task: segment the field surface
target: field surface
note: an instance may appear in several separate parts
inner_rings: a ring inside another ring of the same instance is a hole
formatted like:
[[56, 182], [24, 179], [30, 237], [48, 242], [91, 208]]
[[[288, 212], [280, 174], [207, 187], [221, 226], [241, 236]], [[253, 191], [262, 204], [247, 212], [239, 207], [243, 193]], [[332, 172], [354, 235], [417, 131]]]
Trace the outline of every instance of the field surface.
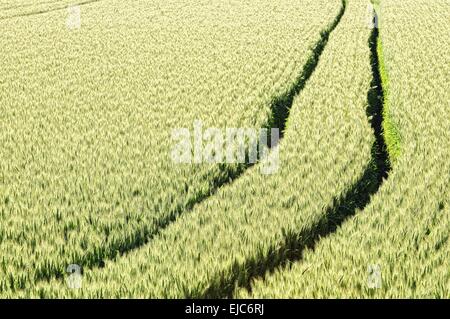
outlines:
[[[391, 118], [398, 130], [401, 151], [387, 180], [365, 209], [346, 223], [336, 233], [321, 241], [314, 249], [305, 253], [301, 261], [253, 284], [251, 297], [279, 297], [416, 298], [448, 298], [450, 290], [449, 236], [450, 232], [449, 202], [450, 196], [450, 119], [448, 115], [450, 99], [449, 57], [450, 41], [447, 24], [450, 18], [450, 5], [448, 1], [435, 1], [427, 2], [415, 0], [399, 1], [382, 0], [379, 13], [380, 19], [380, 33], [378, 52], [382, 62], [381, 70]], [[366, 282], [369, 265], [378, 265], [381, 272], [381, 287], [370, 290]], [[248, 291], [241, 291], [240, 296], [248, 296]]]
[[[0, 0], [0, 64], [0, 297], [73, 298], [180, 298], [243, 297], [247, 298], [336, 297], [366, 298], [449, 297], [450, 288], [450, 207], [450, 65], [449, 2], [445, 0], [379, 0], [373, 5], [367, 0], [192, 0], [121, 1], [117, 0]], [[277, 170], [265, 175], [266, 163], [212, 163], [195, 157], [195, 141], [191, 163], [173, 162], [174, 130], [194, 131], [197, 122], [206, 128], [279, 128], [282, 139], [268, 151]], [[82, 266], [83, 288], [71, 289], [67, 283], [69, 264]], [[373, 266], [380, 271], [379, 288], [368, 285]], [[374, 17], [379, 22], [376, 29], [370, 23]]]

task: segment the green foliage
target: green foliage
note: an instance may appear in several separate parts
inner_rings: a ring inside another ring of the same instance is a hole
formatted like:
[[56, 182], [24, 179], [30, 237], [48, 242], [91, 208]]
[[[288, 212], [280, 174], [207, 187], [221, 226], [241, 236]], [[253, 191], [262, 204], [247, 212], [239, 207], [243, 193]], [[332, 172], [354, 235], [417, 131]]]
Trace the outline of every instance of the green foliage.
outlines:
[[0, 157], [2, 161], [0, 175], [0, 247], [3, 269], [0, 273], [0, 294], [11, 293], [43, 280], [62, 279], [68, 264], [76, 263], [87, 269], [102, 266], [106, 261], [145, 244], [177, 218], [243, 172], [245, 165], [219, 164], [178, 165], [172, 162], [170, 155], [175, 142], [171, 140], [171, 129], [192, 128], [194, 120], [201, 120], [204, 127], [266, 127], [271, 117], [271, 101], [290, 90], [311, 54], [310, 50], [320, 37], [320, 32], [335, 17], [340, 5], [339, 1], [304, 2], [288, 0], [239, 2], [201, 0], [193, 1], [111, 1], [92, 2], [81, 7], [81, 28], [72, 31], [66, 27], [67, 10], [34, 9], [38, 6], [53, 5], [48, 1], [15, 3], [15, 10], [24, 15], [0, 20], [1, 31], [0, 110], [2, 121]]
[[390, 90], [389, 89], [389, 79], [385, 65], [383, 52], [381, 39], [379, 36], [377, 39], [377, 51], [379, 62], [379, 67], [384, 94], [383, 97], [383, 131], [391, 163], [394, 164], [399, 156], [401, 151], [400, 147], [401, 145], [400, 134], [396, 126], [393, 121], [392, 116], [390, 112], [389, 101]]
[[[256, 164], [240, 177], [194, 208], [190, 214], [184, 214], [147, 244], [113, 261], [107, 261], [102, 269], [85, 270], [83, 289], [76, 291], [67, 289], [62, 281], [39, 282], [32, 289], [22, 292], [21, 296], [76, 297], [206, 297], [231, 295], [236, 285], [246, 285], [251, 278], [279, 265], [321, 234], [326, 232], [347, 213], [358, 208], [361, 188], [371, 181], [372, 163], [372, 147], [375, 142], [374, 134], [366, 114], [367, 96], [371, 82], [370, 51], [367, 46], [370, 30], [354, 17], [364, 16], [366, 9], [365, 2], [351, 1], [335, 29], [336, 21], [329, 23], [329, 39], [312, 74], [293, 102], [284, 138], [278, 146], [280, 153], [280, 168], [276, 175], [261, 175]], [[336, 5], [335, 19], [339, 19], [341, 9]]]
[[[382, 21], [380, 32], [385, 69], [383, 85], [388, 83], [390, 120], [394, 123], [401, 137], [401, 153], [395, 153], [396, 162], [388, 179], [365, 209], [347, 222], [335, 233], [319, 242], [314, 249], [304, 253], [301, 261], [277, 271], [263, 280], [256, 281], [252, 286], [252, 294], [242, 289], [236, 295], [250, 297], [389, 298], [448, 298], [450, 291], [449, 255], [450, 215], [449, 203], [450, 195], [450, 118], [447, 113], [450, 99], [448, 68], [449, 64], [448, 51], [450, 42], [447, 23], [450, 19], [450, 7], [448, 1], [430, 1], [408, 0], [404, 1], [382, 0], [380, 10]], [[381, 287], [377, 289], [368, 286], [368, 266], [378, 264], [381, 271]]]
[[[82, 28], [70, 31], [65, 24], [67, 1], [0, 0], [1, 57], [0, 82], [0, 112], [2, 119], [0, 161], [0, 297], [66, 298], [71, 297], [120, 298], [229, 297], [344, 297], [361, 298], [448, 297], [450, 290], [449, 266], [450, 196], [449, 38], [450, 7], [447, 0], [376, 0], [381, 30], [367, 28], [368, 0], [327, 1], [283, 0], [225, 1], [221, 0], [87, 1], [82, 6]], [[281, 127], [285, 136], [272, 152], [279, 151], [279, 170], [273, 175], [260, 174], [261, 163], [252, 166], [223, 164], [176, 165], [170, 160], [172, 128], [190, 128], [197, 118], [206, 127]], [[66, 265], [74, 263], [83, 266], [83, 289], [68, 289]], [[382, 277], [380, 289], [368, 287], [368, 267], [378, 264]]]

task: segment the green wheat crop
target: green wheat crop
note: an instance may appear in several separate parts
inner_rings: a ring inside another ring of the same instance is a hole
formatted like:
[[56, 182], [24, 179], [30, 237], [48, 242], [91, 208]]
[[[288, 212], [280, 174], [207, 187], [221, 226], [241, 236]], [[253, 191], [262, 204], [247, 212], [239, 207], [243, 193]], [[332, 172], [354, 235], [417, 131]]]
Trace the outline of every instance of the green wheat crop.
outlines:
[[[368, 207], [352, 219], [334, 234], [321, 241], [314, 250], [306, 252], [301, 261], [268, 277], [265, 281], [258, 281], [252, 285], [252, 293], [241, 290], [239, 296], [262, 297], [278, 297], [425, 298], [448, 298], [450, 291], [450, 246], [448, 241], [450, 233], [450, 116], [450, 91], [449, 64], [450, 36], [447, 28], [450, 17], [450, 5], [448, 1], [424, 1], [414, 0], [400, 1], [382, 0], [380, 4], [380, 35], [378, 48], [382, 58], [384, 85], [389, 80], [389, 116], [399, 132], [401, 152], [396, 161], [389, 179], [375, 196]], [[368, 287], [368, 267], [375, 264], [380, 267], [381, 283], [379, 288]]]
[[[448, 0], [376, 0], [378, 29], [369, 28], [373, 13], [369, 0], [133, 0], [0, 0], [0, 298], [49, 298], [181, 298], [204, 297], [287, 298], [297, 297], [330, 298], [448, 298], [450, 291], [450, 116], [450, 32], [450, 4]], [[205, 128], [281, 128], [283, 139], [270, 150], [272, 155], [279, 154], [279, 168], [273, 175], [260, 174], [264, 163], [175, 163], [172, 157], [174, 129], [191, 129], [199, 120]], [[83, 268], [81, 289], [71, 289], [66, 282], [68, 264], [78, 264]], [[379, 268], [380, 287], [369, 286], [372, 266]], [[71, 14], [77, 14], [78, 25], [71, 24]]]
[[[276, 264], [298, 246], [308, 243], [311, 237], [321, 232], [336, 217], [340, 197], [352, 191], [352, 185], [365, 178], [371, 167], [371, 153], [374, 137], [366, 112], [371, 77], [370, 64], [370, 51], [367, 45], [370, 31], [364, 24], [366, 1], [350, 1], [346, 9], [341, 8], [341, 12], [324, 32], [324, 36], [331, 32], [329, 40], [312, 75], [293, 103], [285, 136], [280, 145], [280, 169], [278, 173], [270, 176], [260, 175], [257, 166], [250, 169], [230, 185], [224, 187], [216, 194], [194, 208], [192, 212], [181, 216], [148, 244], [107, 264], [102, 269], [85, 270], [83, 289], [79, 291], [67, 289], [63, 281], [53, 280], [39, 283], [30, 290], [23, 292], [22, 296], [61, 297], [197, 297], [228, 296], [236, 286], [245, 284], [249, 278]], [[330, 30], [337, 24], [336, 30]]]
[[68, 264], [77, 263], [85, 268], [101, 266], [107, 260], [145, 243], [163, 227], [241, 172], [245, 166], [220, 164], [176, 165], [171, 160], [171, 130], [177, 128], [191, 128], [195, 120], [202, 120], [204, 127], [265, 127], [271, 120], [271, 102], [289, 89], [311, 53], [311, 48], [320, 38], [320, 32], [339, 11], [340, 1], [209, 1], [125, 1], [109, 0], [81, 5], [81, 27], [72, 31], [66, 27], [67, 10], [49, 10], [0, 20], [1, 35], [0, 104], [1, 123], [0, 174], [0, 293], [4, 295], [23, 289], [37, 281], [62, 277]]

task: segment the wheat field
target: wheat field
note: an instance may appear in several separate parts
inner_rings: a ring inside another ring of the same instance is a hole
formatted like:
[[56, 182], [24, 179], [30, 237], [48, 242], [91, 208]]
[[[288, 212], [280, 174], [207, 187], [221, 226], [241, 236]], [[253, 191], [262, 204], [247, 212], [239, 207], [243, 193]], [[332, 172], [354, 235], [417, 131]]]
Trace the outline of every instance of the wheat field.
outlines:
[[[0, 0], [0, 297], [7, 298], [448, 298], [450, 290], [450, 208], [450, 72], [449, 43], [450, 3], [446, 0], [282, 0], [130, 0]], [[83, 282], [75, 290], [69, 281], [76, 276]]]

